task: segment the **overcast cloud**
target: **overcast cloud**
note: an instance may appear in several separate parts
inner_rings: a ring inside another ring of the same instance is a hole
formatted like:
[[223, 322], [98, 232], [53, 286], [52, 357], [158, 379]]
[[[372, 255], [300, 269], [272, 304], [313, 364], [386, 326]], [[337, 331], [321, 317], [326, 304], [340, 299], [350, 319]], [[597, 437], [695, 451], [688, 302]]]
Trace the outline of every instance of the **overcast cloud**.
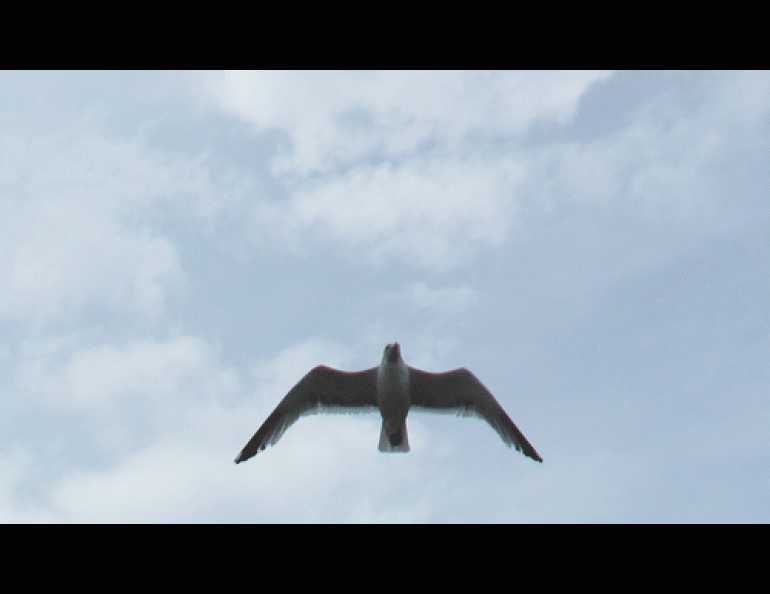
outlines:
[[[766, 522], [770, 514], [770, 197], [770, 76], [767, 72], [203, 73], [0, 72], [0, 522]], [[383, 455], [378, 450], [379, 415], [305, 416], [276, 445], [237, 467], [232, 460], [292, 385], [317, 363], [354, 371], [378, 365], [385, 344], [399, 340], [407, 364], [434, 372], [466, 366], [485, 383], [545, 460], [540, 466], [510, 448], [481, 420], [414, 413], [408, 417], [410, 454]]]

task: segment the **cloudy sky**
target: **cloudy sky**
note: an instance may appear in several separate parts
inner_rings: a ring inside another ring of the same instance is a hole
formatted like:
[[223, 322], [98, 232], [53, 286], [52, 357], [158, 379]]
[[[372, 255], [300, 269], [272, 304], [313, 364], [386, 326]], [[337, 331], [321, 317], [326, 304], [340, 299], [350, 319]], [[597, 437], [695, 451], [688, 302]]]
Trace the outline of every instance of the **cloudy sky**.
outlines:
[[[583, 73], [196, 73], [0, 72], [0, 522], [766, 522], [770, 514], [770, 73]], [[292, 385], [317, 363], [354, 371], [379, 364], [385, 344], [399, 340], [407, 363], [433, 372], [467, 366], [485, 383], [545, 460], [541, 466], [507, 447], [485, 422], [442, 415], [409, 415], [410, 454], [386, 456], [377, 451], [381, 419], [376, 414], [302, 417], [276, 445], [240, 466], [232, 460]]]

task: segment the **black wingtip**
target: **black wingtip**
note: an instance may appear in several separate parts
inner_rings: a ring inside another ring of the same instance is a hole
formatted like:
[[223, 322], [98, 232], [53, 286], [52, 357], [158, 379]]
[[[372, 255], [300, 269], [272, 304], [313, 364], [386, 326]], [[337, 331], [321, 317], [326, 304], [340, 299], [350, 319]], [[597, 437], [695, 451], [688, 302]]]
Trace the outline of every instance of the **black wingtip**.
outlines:
[[537, 452], [532, 447], [532, 451], [525, 454], [526, 455], [535, 461], [541, 463], [543, 462], [543, 460]]

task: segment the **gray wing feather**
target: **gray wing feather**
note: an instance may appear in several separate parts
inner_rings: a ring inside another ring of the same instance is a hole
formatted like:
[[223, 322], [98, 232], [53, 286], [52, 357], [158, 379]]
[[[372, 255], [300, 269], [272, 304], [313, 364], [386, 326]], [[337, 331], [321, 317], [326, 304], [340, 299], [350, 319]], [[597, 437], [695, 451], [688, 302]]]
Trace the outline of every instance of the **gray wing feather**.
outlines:
[[358, 372], [344, 372], [324, 366], [318, 366], [305, 375], [287, 394], [235, 459], [236, 463], [244, 462], [268, 446], [276, 443], [287, 429], [301, 416], [326, 412], [353, 413], [376, 409], [376, 367]]
[[475, 416], [485, 420], [495, 429], [505, 443], [538, 462], [542, 462], [542, 459], [487, 388], [469, 370], [462, 368], [443, 373], [431, 373], [410, 367], [410, 394], [412, 406], [430, 412], [453, 412], [461, 416]]

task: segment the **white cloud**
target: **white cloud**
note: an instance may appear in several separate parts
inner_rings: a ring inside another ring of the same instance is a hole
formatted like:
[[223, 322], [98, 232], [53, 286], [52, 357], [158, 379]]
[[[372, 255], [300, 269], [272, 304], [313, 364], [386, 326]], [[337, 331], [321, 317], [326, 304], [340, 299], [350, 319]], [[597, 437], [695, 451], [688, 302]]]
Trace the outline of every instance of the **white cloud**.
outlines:
[[632, 122], [615, 133], [586, 142], [578, 141], [551, 143], [524, 161], [526, 191], [534, 193], [548, 211], [576, 202], [612, 209], [620, 208], [628, 213], [649, 219], [679, 223], [702, 221], [716, 222], [724, 213], [721, 190], [714, 181], [726, 172], [718, 170], [723, 159], [738, 150], [748, 149], [761, 140], [756, 131], [765, 123], [770, 106], [770, 81], [765, 73], [729, 73], [720, 77], [704, 101], [676, 109], [670, 106], [670, 97], [663, 95], [641, 106]]
[[222, 475], [224, 467], [212, 458], [212, 454], [201, 449], [199, 444], [177, 442], [171, 445], [162, 442], [145, 450], [139, 451], [117, 467], [105, 472], [82, 473], [65, 479], [52, 493], [52, 503], [70, 522], [144, 522], [197, 521], [194, 512], [196, 502], [211, 483], [215, 483]]
[[6, 221], [6, 226], [19, 225], [15, 243], [6, 245], [5, 266], [0, 265], [0, 277], [7, 290], [0, 306], [0, 312], [11, 317], [32, 319], [39, 323], [60, 316], [83, 315], [84, 309], [90, 307], [103, 308], [140, 317], [160, 315], [165, 306], [164, 299], [169, 288], [178, 286], [183, 278], [176, 248], [164, 236], [151, 233], [146, 229], [130, 233], [120, 230], [106, 217], [62, 200], [28, 204], [14, 221]]
[[56, 318], [72, 320], [83, 315], [86, 310], [108, 310], [114, 315], [153, 317], [162, 314], [168, 292], [179, 288], [185, 282], [176, 247], [162, 232], [149, 227], [150, 214], [171, 204], [186, 214], [199, 209], [201, 218], [209, 215], [211, 208], [183, 202], [199, 195], [217, 195], [206, 191], [206, 180], [195, 174], [191, 164], [173, 160], [164, 163], [159, 156], [142, 152], [138, 144], [98, 139], [76, 126], [66, 132], [24, 139], [16, 136], [5, 138], [0, 146], [0, 157], [12, 172], [10, 182], [0, 197], [0, 283], [4, 288], [0, 300], [0, 315], [31, 321], [38, 327]]
[[[88, 346], [61, 340], [35, 341], [17, 364], [12, 393], [17, 395], [16, 406], [33, 403], [37, 406], [52, 407], [94, 419], [94, 449], [114, 452], [137, 446], [130, 430], [138, 421], [144, 429], [158, 435], [185, 430], [199, 413], [200, 403], [215, 398], [223, 402], [231, 401], [242, 393], [243, 388], [235, 371], [223, 365], [214, 350], [199, 337], [183, 336], [163, 341], [139, 338], [122, 345], [102, 343]], [[139, 412], [143, 413], [143, 419], [132, 418]]]
[[565, 123], [573, 116], [580, 97], [593, 82], [608, 76], [604, 73], [508, 73], [420, 72], [340, 73], [230, 72], [203, 80], [204, 92], [211, 93], [223, 108], [263, 128], [279, 128], [289, 136], [292, 147], [273, 161], [274, 173], [288, 185], [288, 201], [257, 204], [257, 224], [296, 248], [307, 243], [299, 240], [312, 231], [315, 239], [341, 246], [352, 259], [362, 258], [380, 264], [396, 259], [421, 267], [443, 270], [472, 259], [480, 249], [501, 246], [518, 210], [516, 190], [526, 171], [516, 157], [469, 155], [462, 142], [469, 132], [494, 137], [521, 133], [540, 118]]
[[[277, 171], [295, 172], [302, 176], [316, 169], [326, 170], [333, 156], [348, 155], [352, 161], [383, 141], [388, 153], [398, 155], [410, 152], [421, 143], [435, 136], [456, 141], [473, 128], [496, 134], [521, 132], [537, 119], [545, 118], [565, 123], [574, 113], [579, 98], [592, 83], [607, 77], [608, 73], [589, 72], [541, 73], [499, 72], [410, 72], [228, 72], [221, 75], [207, 75], [199, 85], [224, 108], [263, 128], [276, 127], [287, 131], [294, 145], [292, 153], [277, 161]], [[339, 125], [339, 118], [354, 111], [364, 111], [367, 115], [368, 141], [361, 138], [362, 128]]]
[[73, 404], [80, 406], [104, 405], [116, 398], [131, 394], [157, 399], [199, 388], [199, 382], [213, 370], [211, 355], [207, 346], [199, 337], [179, 337], [162, 343], [144, 339], [136, 340], [122, 348], [109, 345], [100, 345], [76, 352], [68, 363], [62, 379]]
[[281, 214], [280, 224], [286, 235], [305, 236], [309, 230], [318, 241], [333, 241], [345, 246], [350, 256], [358, 258], [362, 249], [369, 259], [378, 263], [396, 257], [418, 267], [446, 268], [469, 259], [481, 246], [494, 247], [502, 242], [517, 208], [515, 188], [523, 173], [522, 168], [513, 162], [492, 166], [488, 164], [449, 161], [442, 163], [412, 164], [397, 168], [386, 165], [370, 168], [361, 168], [320, 186], [309, 186], [296, 190]]
[[13, 448], [6, 456], [0, 456], [0, 523], [55, 523], [65, 521], [65, 518], [42, 506], [32, 504], [28, 502], [24, 503], [24, 498], [19, 495], [21, 483], [34, 471], [31, 462], [31, 456], [17, 448]]

